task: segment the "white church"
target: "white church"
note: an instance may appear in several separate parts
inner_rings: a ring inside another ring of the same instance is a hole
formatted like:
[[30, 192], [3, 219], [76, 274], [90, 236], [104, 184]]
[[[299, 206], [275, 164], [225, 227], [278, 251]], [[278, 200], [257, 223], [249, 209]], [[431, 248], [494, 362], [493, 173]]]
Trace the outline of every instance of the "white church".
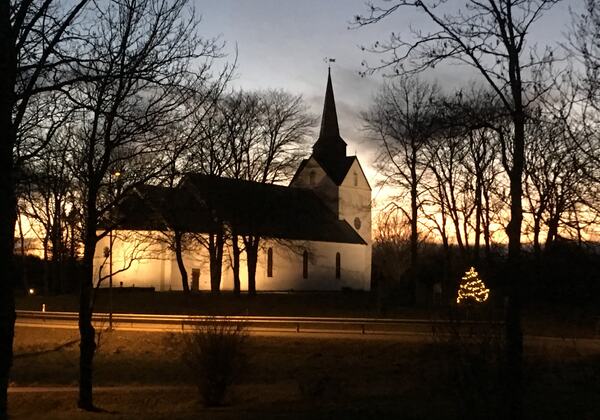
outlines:
[[[371, 282], [371, 188], [357, 157], [346, 155], [346, 143], [340, 136], [332, 83], [329, 73], [319, 136], [313, 147], [312, 156], [302, 161], [289, 185], [283, 186], [195, 174], [187, 174], [176, 188], [145, 186], [137, 189], [137, 202], [122, 210], [126, 215], [113, 230], [112, 263], [108, 257], [111, 248], [108, 234], [96, 246], [95, 271], [101, 279], [112, 273], [113, 287], [146, 287], [159, 291], [182, 290], [182, 281], [176, 255], [167, 241], [161, 241], [160, 237], [167, 238], [175, 230], [201, 235], [210, 232], [216, 218], [223, 226], [235, 225], [238, 235], [250, 229], [261, 237], [256, 272], [256, 291], [340, 290], [344, 289], [369, 290]], [[210, 290], [209, 255], [207, 248], [201, 246], [183, 249], [182, 261], [189, 275], [191, 290]], [[220, 290], [233, 290], [233, 272], [231, 264], [232, 245], [227, 242], [224, 247]], [[247, 268], [243, 252], [239, 272], [242, 291], [247, 290]], [[101, 281], [101, 287], [108, 287], [109, 281]]]

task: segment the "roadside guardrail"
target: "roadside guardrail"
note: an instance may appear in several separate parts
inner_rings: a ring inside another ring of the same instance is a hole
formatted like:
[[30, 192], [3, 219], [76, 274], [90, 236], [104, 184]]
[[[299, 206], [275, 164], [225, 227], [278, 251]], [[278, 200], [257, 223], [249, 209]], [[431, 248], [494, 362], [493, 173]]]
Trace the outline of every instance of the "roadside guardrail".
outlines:
[[[319, 332], [319, 331], [366, 334], [371, 333], [385, 334], [400, 333], [431, 333], [433, 329], [454, 326], [502, 326], [503, 322], [471, 321], [453, 321], [437, 319], [360, 318], [316, 317], [280, 317], [258, 316], [218, 316], [196, 315], [165, 315], [112, 313], [113, 328], [118, 329], [122, 328], [131, 329], [137, 328], [175, 331], [190, 331], [203, 324], [214, 322], [225, 322], [244, 325], [248, 329], [255, 331], [304, 332]], [[17, 322], [25, 323], [62, 325], [71, 326], [78, 321], [78, 312], [58, 312], [24, 311], [18, 310], [17, 315]], [[92, 320], [97, 324], [109, 324], [109, 313], [95, 313]]]

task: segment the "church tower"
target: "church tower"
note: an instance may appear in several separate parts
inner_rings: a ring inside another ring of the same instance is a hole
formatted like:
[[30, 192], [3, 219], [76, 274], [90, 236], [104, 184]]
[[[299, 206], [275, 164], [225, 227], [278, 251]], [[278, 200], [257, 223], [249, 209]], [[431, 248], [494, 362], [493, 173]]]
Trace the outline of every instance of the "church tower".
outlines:
[[345, 221], [360, 235], [370, 248], [371, 244], [371, 188], [357, 157], [346, 155], [346, 143], [340, 135], [335, 101], [330, 69], [329, 68], [319, 136], [313, 147], [313, 153], [309, 158], [302, 161], [289, 186], [312, 189], [338, 218]]
[[340, 136], [336, 109], [331, 77], [331, 73], [329, 68], [321, 125], [319, 136], [317, 141], [313, 146], [313, 157], [326, 166], [333, 167], [346, 158], [346, 142]]

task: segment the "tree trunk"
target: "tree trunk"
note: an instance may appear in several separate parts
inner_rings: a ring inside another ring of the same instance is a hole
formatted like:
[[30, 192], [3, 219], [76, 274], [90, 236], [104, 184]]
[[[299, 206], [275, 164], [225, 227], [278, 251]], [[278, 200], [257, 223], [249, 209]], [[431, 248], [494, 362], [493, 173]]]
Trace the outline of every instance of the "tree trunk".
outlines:
[[62, 210], [61, 206], [63, 198], [58, 193], [55, 197], [54, 214], [52, 225], [51, 245], [52, 249], [51, 272], [51, 286], [50, 288], [51, 292], [56, 293], [60, 291], [62, 282], [61, 275], [62, 274], [61, 267], [63, 266], [64, 258], [64, 249], [65, 251], [63, 235]]
[[534, 214], [533, 235], [533, 245], [534, 253], [536, 261], [539, 261], [541, 253], [541, 246], [539, 238], [541, 231], [541, 225], [542, 213], [541, 208]]
[[13, 255], [14, 239], [14, 225], [16, 221], [16, 211], [12, 210], [15, 206], [10, 204], [9, 197], [6, 197], [5, 190], [3, 187], [1, 200], [3, 200], [0, 211], [0, 219], [2, 222], [0, 228], [0, 266], [2, 266], [5, 273], [0, 281], [0, 419], [7, 418], [7, 391], [9, 380], [10, 369], [12, 365], [13, 353], [14, 327], [16, 317], [14, 295], [14, 285], [15, 275]]
[[259, 236], [249, 236], [244, 238], [244, 242], [247, 258], [248, 282], [248, 291], [249, 295], [256, 295], [256, 270], [257, 266], [258, 254]]
[[544, 248], [544, 252], [547, 253], [552, 250], [552, 248], [556, 240], [558, 233], [559, 216], [557, 212], [556, 214], [551, 215], [548, 221], [548, 232]]
[[476, 205], [475, 214], [475, 228], [474, 251], [474, 260], [477, 265], [479, 261], [480, 249], [481, 226], [482, 216], [482, 187], [481, 182], [482, 174], [478, 171], [477, 175], [475, 191], [475, 207]]
[[236, 233], [232, 233], [232, 247], [233, 259], [232, 266], [233, 276], [234, 294], [238, 295], [241, 293], [240, 270], [240, 259], [241, 251], [239, 245], [239, 239]]
[[47, 234], [43, 240], [43, 283], [43, 289], [44, 295], [48, 295], [49, 293], [50, 266], [48, 253], [49, 243], [49, 238]]
[[521, 302], [520, 298], [521, 264], [521, 228], [523, 215], [522, 204], [522, 177], [525, 159], [524, 151], [525, 135], [525, 116], [521, 101], [521, 89], [519, 80], [518, 86], [513, 85], [513, 96], [516, 102], [513, 117], [514, 130], [513, 163], [510, 173], [510, 195], [511, 199], [510, 214], [511, 219], [507, 228], [507, 233], [509, 241], [508, 250], [508, 276], [505, 327], [506, 331], [507, 391], [509, 418], [518, 419], [522, 418], [522, 370], [523, 342], [521, 322]]
[[417, 184], [418, 180], [416, 171], [417, 159], [416, 146], [413, 142], [412, 149], [410, 172], [411, 177], [410, 194], [410, 203], [411, 209], [410, 226], [411, 230], [410, 243], [410, 259], [409, 280], [410, 284], [414, 289], [414, 298], [415, 302], [420, 303], [424, 300], [424, 295], [418, 282], [417, 268], [418, 260], [418, 220]]
[[491, 251], [490, 215], [490, 201], [488, 189], [486, 188], [483, 193], [485, 202], [484, 218], [483, 227], [483, 231], [485, 247], [485, 255], [486, 261], [488, 266], [490, 266], [492, 258]]
[[13, 354], [14, 326], [16, 317], [14, 295], [15, 275], [13, 255], [14, 241], [14, 228], [16, 221], [16, 201], [7, 192], [9, 186], [7, 180], [3, 180], [1, 192], [0, 219], [0, 261], [0, 265], [5, 272], [0, 281], [0, 419], [7, 418], [7, 390], [9, 382], [9, 375], [12, 364]]
[[14, 90], [16, 78], [17, 59], [10, 19], [11, 2], [3, 0], [0, 4], [0, 172], [0, 266], [4, 272], [0, 280], [0, 419], [7, 418], [7, 392], [13, 357], [14, 323], [16, 318], [14, 294], [15, 280], [14, 253], [14, 232], [17, 214], [14, 171], [13, 150], [16, 138], [16, 132], [12, 122], [13, 108], [15, 99]]
[[[411, 228], [410, 251], [411, 271], [416, 274], [416, 269], [418, 258], [418, 220], [417, 185], [416, 160], [416, 152], [413, 150], [413, 160], [411, 163], [411, 190], [410, 194], [411, 208], [411, 218], [410, 222]], [[414, 280], [416, 280], [415, 276]]]
[[224, 233], [221, 231], [209, 234], [209, 248], [210, 270], [211, 292], [215, 294], [220, 293], [221, 278], [222, 272], [222, 261], [224, 245]]
[[[96, 348], [95, 337], [95, 330], [92, 323], [94, 275], [93, 264], [94, 255], [97, 242], [96, 231], [97, 224], [96, 203], [94, 199], [88, 198], [85, 226], [83, 268], [83, 273], [80, 288], [79, 323], [80, 341], [80, 361], [79, 384], [79, 396], [78, 407], [90, 411], [94, 410], [93, 399], [93, 360]], [[88, 197], [96, 197], [95, 193], [89, 192]]]
[[184, 293], [188, 294], [190, 289], [189, 290], [188, 276], [187, 271], [184, 264], [182, 254], [182, 237], [183, 233], [177, 230], [174, 235], [175, 243], [175, 251], [177, 264], [180, 272], [182, 284], [182, 289]]
[[25, 291], [29, 291], [28, 271], [27, 266], [25, 246], [25, 240], [22, 223], [22, 219], [17, 213], [17, 221], [19, 225], [19, 236], [21, 252], [20, 254], [21, 260], [21, 274], [22, 284]]

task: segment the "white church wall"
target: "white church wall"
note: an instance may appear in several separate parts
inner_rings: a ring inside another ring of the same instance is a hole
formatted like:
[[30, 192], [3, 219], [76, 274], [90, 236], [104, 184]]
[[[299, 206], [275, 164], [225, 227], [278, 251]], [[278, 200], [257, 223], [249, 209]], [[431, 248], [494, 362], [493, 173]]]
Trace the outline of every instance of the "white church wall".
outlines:
[[369, 287], [370, 287], [370, 274], [372, 259], [372, 222], [371, 199], [371, 188], [358, 161], [359, 160], [355, 160], [349, 170], [345, 178], [339, 188], [339, 218], [346, 221], [361, 237], [368, 244], [360, 255], [355, 256], [362, 262], [365, 271], [369, 271], [367, 275]]
[[[265, 240], [259, 252], [256, 277], [256, 286], [258, 291], [279, 290], [339, 290], [346, 288], [368, 290], [370, 286], [370, 261], [367, 269], [365, 265], [366, 245], [307, 241], [285, 241]], [[308, 274], [306, 279], [303, 275], [303, 250], [308, 251]], [[272, 277], [268, 275], [268, 248], [273, 249]], [[340, 255], [340, 278], [336, 278], [336, 255], [339, 251]], [[242, 265], [242, 284], [247, 284], [247, 274], [245, 260]]]
[[[151, 240], [152, 232], [146, 231], [113, 231], [112, 261], [113, 287], [120, 287], [122, 282], [123, 287], [153, 287], [157, 290], [165, 288], [171, 273], [170, 255], [164, 244]], [[109, 259], [105, 257], [105, 250], [110, 248], [109, 236], [107, 235], [97, 243], [94, 261], [95, 284], [101, 276], [106, 277], [110, 273]], [[105, 279], [101, 282], [101, 287], [109, 287], [109, 280]]]
[[[370, 261], [366, 262], [366, 256], [370, 249], [367, 245], [320, 242], [264, 240], [259, 251], [256, 279], [257, 291], [320, 290], [339, 290], [346, 288], [368, 290], [370, 286]], [[113, 275], [113, 285], [127, 287], [154, 287], [156, 291], [182, 290], [181, 278], [174, 254], [166, 246], [151, 242], [149, 232], [126, 232], [121, 231], [113, 243], [113, 273], [130, 264], [129, 269]], [[193, 269], [200, 270], [199, 290], [210, 291], [210, 273], [208, 251], [204, 248], [199, 248], [191, 252], [184, 253], [184, 262], [191, 285]], [[231, 249], [225, 248], [221, 290], [233, 290], [233, 274], [228, 253]], [[104, 261], [103, 252], [104, 246], [108, 246], [108, 238], [104, 238], [97, 246], [95, 261], [95, 273]], [[240, 265], [241, 290], [247, 290], [247, 270], [246, 261], [242, 254]], [[268, 276], [268, 248], [273, 248], [273, 277]], [[308, 278], [303, 277], [303, 250], [308, 251]], [[336, 278], [336, 255], [340, 252], [340, 278]], [[104, 276], [108, 274], [109, 269], [107, 262], [103, 268]], [[100, 287], [108, 287], [107, 279]], [[135, 259], [130, 261], [134, 253]]]

